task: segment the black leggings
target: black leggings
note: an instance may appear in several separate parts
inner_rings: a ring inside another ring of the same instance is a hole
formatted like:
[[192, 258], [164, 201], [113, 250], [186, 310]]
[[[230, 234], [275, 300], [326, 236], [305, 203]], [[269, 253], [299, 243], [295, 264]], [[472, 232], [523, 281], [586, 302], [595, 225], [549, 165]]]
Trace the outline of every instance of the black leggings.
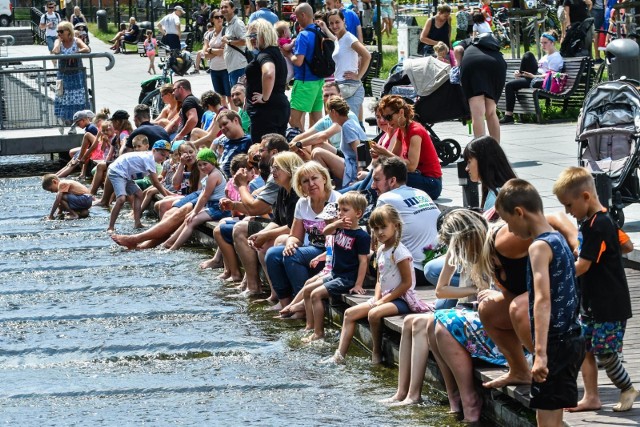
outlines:
[[[523, 78], [517, 78], [505, 84], [506, 111], [512, 113], [515, 106], [516, 96], [516, 92], [520, 89], [531, 87], [531, 83], [532, 79], [521, 77]], [[530, 52], [526, 52], [521, 59], [520, 70], [522, 72], [528, 72], [535, 75], [538, 71], [538, 63], [534, 54]], [[541, 87], [541, 82], [536, 82], [533, 87]]]

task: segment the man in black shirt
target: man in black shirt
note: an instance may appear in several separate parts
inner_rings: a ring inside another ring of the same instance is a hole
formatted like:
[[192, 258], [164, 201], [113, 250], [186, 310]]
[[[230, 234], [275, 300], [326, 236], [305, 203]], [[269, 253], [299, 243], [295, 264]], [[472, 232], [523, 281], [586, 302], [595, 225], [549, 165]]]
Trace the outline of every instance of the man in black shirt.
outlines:
[[132, 140], [138, 135], [144, 135], [148, 137], [150, 147], [152, 147], [155, 142], [159, 140], [168, 140], [170, 139], [169, 135], [165, 129], [158, 125], [150, 123], [150, 111], [148, 106], [144, 104], [139, 104], [134, 109], [134, 124], [136, 125], [136, 129], [130, 134], [126, 141], [126, 144], [121, 147], [121, 154], [126, 152], [133, 151]]
[[173, 140], [187, 139], [193, 129], [200, 127], [203, 111], [198, 99], [191, 93], [191, 86], [189, 81], [185, 79], [181, 79], [174, 83], [174, 97], [183, 104], [180, 111], [181, 123], [182, 123], [180, 128]]
[[[592, 0], [564, 0], [563, 4], [564, 10], [564, 20], [562, 24], [563, 29], [561, 42], [567, 34], [567, 31], [571, 26], [576, 25], [582, 22], [586, 19], [590, 17], [590, 12], [592, 5]], [[588, 30], [584, 40], [585, 48], [590, 51], [593, 38], [593, 26]]]

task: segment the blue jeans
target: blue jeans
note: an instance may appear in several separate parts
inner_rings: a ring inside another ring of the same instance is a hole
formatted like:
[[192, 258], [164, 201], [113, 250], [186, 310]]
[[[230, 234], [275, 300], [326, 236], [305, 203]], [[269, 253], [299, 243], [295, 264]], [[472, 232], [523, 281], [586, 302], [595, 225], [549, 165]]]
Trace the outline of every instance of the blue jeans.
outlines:
[[[431, 284], [435, 286], [437, 285], [438, 279], [443, 268], [446, 257], [443, 255], [428, 262], [424, 268], [424, 275], [426, 280]], [[435, 305], [436, 310], [456, 307], [457, 299], [437, 299]], [[450, 286], [459, 287], [460, 274], [456, 271], [452, 277], [450, 282]]]
[[228, 72], [230, 88], [233, 88], [234, 85], [237, 84], [239, 78], [245, 75], [245, 68], [240, 69]]
[[231, 92], [231, 88], [230, 84], [229, 75], [226, 69], [221, 70], [210, 70], [210, 75], [214, 91], [221, 95], [230, 96]]
[[410, 187], [419, 189], [424, 191], [435, 201], [440, 195], [442, 190], [442, 178], [437, 178], [427, 177], [423, 175], [418, 171], [413, 172], [409, 172], [407, 175], [407, 185]]
[[357, 191], [366, 190], [371, 188], [372, 180], [372, 176], [373, 172], [371, 170], [366, 177], [361, 181], [357, 182], [350, 186], [342, 188], [343, 189], [338, 190], [339, 193], [344, 194], [349, 191]]
[[283, 257], [283, 252], [284, 246], [276, 246], [267, 250], [265, 258], [268, 273], [273, 287], [279, 299], [290, 298], [295, 296], [302, 288], [307, 279], [317, 273], [324, 267], [324, 263], [320, 263], [315, 269], [311, 269], [309, 265], [312, 259], [324, 252], [324, 248], [309, 246], [302, 246], [298, 248], [292, 256]]

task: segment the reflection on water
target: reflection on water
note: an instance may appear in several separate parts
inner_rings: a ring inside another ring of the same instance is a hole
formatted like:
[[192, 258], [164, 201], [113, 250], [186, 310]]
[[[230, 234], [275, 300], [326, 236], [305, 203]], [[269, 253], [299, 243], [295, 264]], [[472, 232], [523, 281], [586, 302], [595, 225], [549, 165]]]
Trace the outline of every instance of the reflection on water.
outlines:
[[[0, 162], [0, 305], [0, 331], [0, 382], [7, 385], [0, 390], [1, 422], [11, 425], [55, 425], [96, 424], [113, 425], [168, 424], [239, 425], [243, 424], [278, 425], [448, 425], [456, 421], [446, 414], [446, 406], [437, 405], [389, 410], [375, 401], [394, 393], [396, 370], [369, 367], [367, 355], [355, 348], [347, 366], [330, 367], [316, 363], [334, 352], [338, 332], [332, 331], [332, 342], [304, 347], [300, 345], [302, 323], [276, 322], [265, 306], [234, 297], [234, 290], [214, 279], [211, 271], [198, 271], [197, 264], [209, 253], [197, 248], [172, 252], [163, 250], [125, 251], [113, 244], [104, 231], [108, 213], [96, 209], [88, 219], [70, 222], [44, 221], [54, 197], [41, 189], [38, 176], [14, 178], [21, 170], [37, 176], [60, 164], [30, 159], [8, 165], [4, 158]], [[122, 232], [132, 232], [130, 219], [118, 222]]]

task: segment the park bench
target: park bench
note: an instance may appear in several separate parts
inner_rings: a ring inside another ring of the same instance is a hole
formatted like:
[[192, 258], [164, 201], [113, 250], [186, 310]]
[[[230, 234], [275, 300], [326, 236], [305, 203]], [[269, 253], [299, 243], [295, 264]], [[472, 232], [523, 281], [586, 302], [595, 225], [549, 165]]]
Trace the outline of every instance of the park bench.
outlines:
[[[127, 41], [123, 38], [121, 42], [121, 53], [125, 54], [133, 52], [134, 51], [127, 51], [127, 45], [132, 46], [136, 46], [136, 53], [140, 54], [140, 44], [142, 44], [142, 49], [144, 53], [144, 46], [143, 44], [145, 37], [144, 31], [141, 29], [139, 32], [137, 39], [134, 41]], [[146, 54], [144, 55], [140, 55], [142, 56], [146, 56]]]
[[[576, 58], [565, 58], [565, 63], [563, 71], [568, 76], [566, 85], [563, 91], [557, 94], [542, 89], [532, 88], [527, 88], [521, 89], [516, 92], [516, 103], [514, 109], [514, 113], [519, 114], [535, 114], [538, 124], [543, 122], [542, 112], [540, 104], [544, 98], [546, 106], [561, 104], [563, 112], [566, 112], [569, 107], [580, 107], [591, 84], [592, 73], [591, 60], [587, 57], [578, 57]], [[520, 69], [520, 59], [506, 59], [507, 67], [506, 82], [515, 79], [514, 72]], [[502, 111], [506, 110], [506, 100], [504, 92], [498, 103], [498, 109]]]

